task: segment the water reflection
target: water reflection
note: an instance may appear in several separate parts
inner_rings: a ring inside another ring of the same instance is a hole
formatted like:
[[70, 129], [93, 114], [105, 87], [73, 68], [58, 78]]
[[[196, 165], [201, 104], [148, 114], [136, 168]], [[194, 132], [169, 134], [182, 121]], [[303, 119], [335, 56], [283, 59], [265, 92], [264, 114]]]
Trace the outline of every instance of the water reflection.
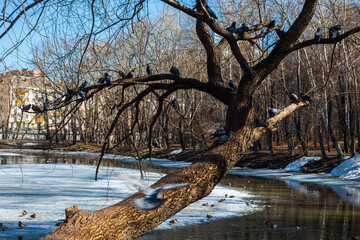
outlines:
[[[360, 235], [360, 194], [358, 188], [352, 187], [319, 185], [311, 183], [302, 183], [292, 180], [283, 181], [274, 179], [239, 175], [229, 175], [221, 182], [241, 191], [246, 191], [255, 196], [247, 201], [246, 204], [262, 203], [264, 209], [252, 214], [228, 219], [205, 222], [191, 227], [162, 230], [155, 230], [140, 239], [250, 239], [351, 239], [355, 236]], [[1, 156], [0, 164], [15, 164], [28, 163], [35, 164], [44, 163], [96, 165], [97, 159], [88, 157], [44, 155], [40, 157], [30, 156]], [[116, 167], [139, 168], [137, 163], [126, 163], [104, 159], [103, 166]], [[145, 168], [152, 170], [160, 168], [146, 164]], [[162, 172], [166, 173], [174, 169], [161, 168]], [[246, 170], [251, 172], [251, 168]]]

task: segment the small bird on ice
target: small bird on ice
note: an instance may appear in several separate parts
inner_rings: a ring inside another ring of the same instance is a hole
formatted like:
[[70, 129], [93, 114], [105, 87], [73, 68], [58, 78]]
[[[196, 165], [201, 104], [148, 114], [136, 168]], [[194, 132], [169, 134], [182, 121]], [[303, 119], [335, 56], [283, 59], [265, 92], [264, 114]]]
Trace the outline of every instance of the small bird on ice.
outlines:
[[144, 198], [136, 199], [134, 199], [134, 203], [138, 209], [145, 211], [150, 211], [154, 210], [160, 206], [160, 205], [166, 200], [161, 198], [162, 196], [162, 191], [183, 186], [189, 185], [189, 183], [175, 184], [167, 184], [163, 186], [154, 189], [144, 184], [139, 180], [133, 178], [124, 174], [116, 173], [116, 177], [122, 180], [124, 180], [132, 184], [146, 195]]

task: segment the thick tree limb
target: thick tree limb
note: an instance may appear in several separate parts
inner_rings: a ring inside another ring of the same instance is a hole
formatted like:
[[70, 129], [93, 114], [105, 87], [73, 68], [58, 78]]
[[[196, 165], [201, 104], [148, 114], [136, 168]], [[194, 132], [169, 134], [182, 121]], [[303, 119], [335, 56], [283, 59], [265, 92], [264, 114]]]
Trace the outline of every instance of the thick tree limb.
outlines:
[[360, 32], [360, 27], [356, 27], [342, 34], [341, 34], [333, 39], [331, 39], [325, 38], [321, 39], [319, 43], [315, 43], [315, 39], [312, 39], [304, 41], [300, 43], [298, 43], [292, 46], [291, 48], [287, 49], [286, 54], [288, 54], [295, 51], [312, 45], [317, 44], [332, 44], [340, 42], [346, 38], [356, 33]]
[[[136, 208], [133, 202], [134, 199], [144, 197], [143, 193], [139, 192], [116, 204], [94, 212], [89, 212], [81, 210], [71, 216], [55, 230], [42, 239], [133, 239], [141, 236], [153, 229], [170, 217], [190, 204], [208, 195], [217, 184], [236, 163], [240, 158], [239, 151], [245, 151], [253, 141], [261, 137], [267, 131], [263, 128], [255, 128], [251, 131], [251, 125], [246, 125], [234, 134], [230, 141], [221, 146], [212, 150], [204, 155], [200, 161], [196, 162], [189, 166], [175, 171], [164, 177], [151, 186], [154, 188], [162, 186], [169, 183], [190, 183], [190, 185], [165, 191], [163, 194], [165, 201], [160, 207], [153, 211], [145, 212]], [[305, 106], [307, 103], [291, 104], [280, 114], [267, 120], [273, 125], [278, 121], [291, 114], [298, 108]], [[140, 220], [142, 224], [138, 224]]]

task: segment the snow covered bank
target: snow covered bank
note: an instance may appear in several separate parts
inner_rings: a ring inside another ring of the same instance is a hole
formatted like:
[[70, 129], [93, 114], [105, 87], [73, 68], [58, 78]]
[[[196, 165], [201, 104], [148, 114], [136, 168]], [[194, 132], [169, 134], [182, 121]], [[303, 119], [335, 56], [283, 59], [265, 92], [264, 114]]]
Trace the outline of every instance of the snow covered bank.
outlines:
[[[0, 210], [1, 222], [9, 228], [5, 231], [0, 231], [0, 239], [16, 239], [20, 233], [26, 239], [38, 239], [55, 229], [57, 220], [65, 218], [64, 209], [73, 205], [79, 205], [80, 209], [92, 211], [111, 205], [124, 199], [137, 191], [133, 186], [114, 177], [116, 171], [136, 178], [140, 177], [139, 170], [103, 167], [99, 173], [99, 181], [94, 181], [95, 166], [62, 164], [23, 164], [21, 165], [0, 165], [0, 175], [1, 189], [0, 200], [1, 206]], [[253, 212], [262, 208], [251, 200], [252, 196], [245, 192], [241, 192], [231, 188], [217, 186], [209, 196], [189, 206], [162, 224], [157, 228], [163, 229], [190, 225], [228, 217], [239, 216]], [[150, 185], [161, 177], [159, 173], [146, 172], [146, 182]], [[220, 199], [225, 198], [225, 194], [234, 195], [234, 199], [227, 197], [226, 202], [218, 203]], [[175, 218], [179, 221], [175, 227], [170, 225], [169, 221]], [[19, 220], [27, 225], [23, 230], [17, 226]], [[205, 203], [217, 205], [215, 207], [201, 206]], [[34, 213], [39, 216], [35, 219], [28, 217]], [[24, 209], [29, 212], [26, 216], [21, 215]], [[206, 214], [213, 215], [212, 219], [207, 219]]]
[[360, 179], [360, 153], [352, 158], [350, 158], [335, 168], [330, 172], [330, 175], [335, 176], [341, 177], [347, 179]]
[[302, 157], [287, 165], [284, 169], [286, 171], [295, 171], [299, 172], [301, 171], [301, 167], [308, 163], [309, 162], [314, 160], [315, 161], [319, 160], [321, 158], [317, 157]]

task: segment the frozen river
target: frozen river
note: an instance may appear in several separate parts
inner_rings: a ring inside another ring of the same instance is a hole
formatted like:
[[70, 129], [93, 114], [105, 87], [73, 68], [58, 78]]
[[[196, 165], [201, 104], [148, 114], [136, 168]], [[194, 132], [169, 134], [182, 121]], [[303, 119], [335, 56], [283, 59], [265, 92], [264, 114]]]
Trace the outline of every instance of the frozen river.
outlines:
[[[321, 175], [308, 175], [269, 170], [235, 169], [223, 180], [223, 184], [216, 187], [211, 195], [191, 205], [168, 220], [142, 239], [179, 239], [349, 239], [360, 234], [360, 206], [359, 181], [348, 181]], [[0, 220], [8, 229], [0, 232], [0, 239], [17, 239], [18, 234], [27, 239], [38, 239], [55, 229], [57, 221], [65, 218], [64, 209], [73, 205], [79, 205], [80, 209], [92, 211], [111, 205], [129, 196], [137, 190], [113, 176], [118, 172], [139, 178], [140, 175], [135, 162], [128, 158], [124, 161], [106, 160], [101, 170], [98, 182], [94, 181], [96, 159], [84, 156], [67, 156], [61, 155], [33, 156], [0, 152], [0, 207]], [[156, 160], [158, 167], [149, 167], [146, 176], [146, 181], [151, 184], [174, 167], [184, 166], [188, 164]], [[18, 228], [18, 220], [28, 225], [22, 229]], [[216, 204], [216, 207], [204, 207], [203, 203]], [[178, 225], [169, 224], [172, 219], [178, 219]], [[227, 193], [226, 202], [218, 203], [219, 199], [224, 198]], [[34, 213], [39, 216], [35, 219], [28, 217]], [[28, 215], [22, 216], [23, 210], [29, 211]], [[213, 215], [212, 219], [207, 219], [206, 214]], [[224, 185], [231, 182], [231, 187]], [[234, 198], [228, 197], [234, 194]]]

